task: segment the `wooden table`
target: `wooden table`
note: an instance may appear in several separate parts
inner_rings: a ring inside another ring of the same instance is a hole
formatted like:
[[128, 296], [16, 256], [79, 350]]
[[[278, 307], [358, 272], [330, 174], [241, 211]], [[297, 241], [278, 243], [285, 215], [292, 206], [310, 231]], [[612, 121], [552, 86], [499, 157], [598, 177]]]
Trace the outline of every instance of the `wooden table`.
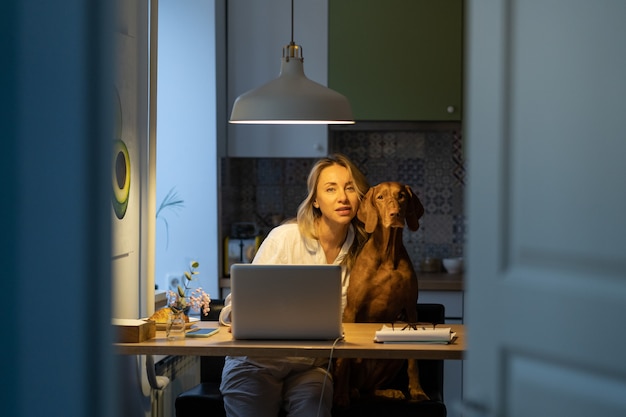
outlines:
[[[465, 348], [465, 329], [463, 325], [453, 324], [441, 324], [440, 327], [451, 327], [458, 337], [452, 344], [394, 343], [395, 344], [373, 342], [375, 332], [381, 328], [381, 324], [371, 323], [344, 323], [345, 339], [333, 345], [334, 341], [265, 341], [233, 340], [228, 327], [221, 327], [218, 333], [207, 338], [188, 338], [178, 341], [167, 341], [164, 331], [157, 331], [155, 338], [139, 343], [115, 343], [115, 353], [127, 355], [181, 355], [204, 356], [255, 356], [278, 357], [294, 356], [307, 357], [328, 357], [332, 351], [333, 357], [365, 358], [391, 358], [440, 359], [463, 359]], [[218, 322], [201, 321], [194, 325], [200, 327], [218, 327]]]

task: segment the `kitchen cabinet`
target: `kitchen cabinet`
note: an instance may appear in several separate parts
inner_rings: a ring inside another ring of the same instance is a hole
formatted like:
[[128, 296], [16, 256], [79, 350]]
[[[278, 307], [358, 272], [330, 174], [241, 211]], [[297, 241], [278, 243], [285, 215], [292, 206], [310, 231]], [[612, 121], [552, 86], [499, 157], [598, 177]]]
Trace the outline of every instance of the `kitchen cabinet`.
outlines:
[[351, 103], [356, 121], [460, 121], [462, 116], [463, 0], [384, 0], [329, 0], [329, 87], [347, 96]]
[[[279, 76], [283, 47], [291, 42], [291, 10], [289, 1], [281, 0], [266, 0], [262, 2], [245, 0], [228, 0], [227, 5], [227, 114], [229, 118], [234, 101], [239, 95], [265, 84]], [[326, 155], [328, 150], [327, 125], [239, 125], [227, 124], [226, 153], [230, 157], [321, 157]], [[294, 24], [293, 41], [302, 47], [305, 73], [308, 78], [323, 85], [327, 85], [328, 59], [328, 5], [327, 0], [313, 0], [294, 3]]]

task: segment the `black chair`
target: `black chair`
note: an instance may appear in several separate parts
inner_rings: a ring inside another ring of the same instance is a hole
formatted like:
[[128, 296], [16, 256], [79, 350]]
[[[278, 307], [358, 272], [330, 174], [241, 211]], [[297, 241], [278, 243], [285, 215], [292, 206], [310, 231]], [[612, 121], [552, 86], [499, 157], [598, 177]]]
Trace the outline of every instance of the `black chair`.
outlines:
[[[396, 416], [447, 417], [447, 410], [443, 400], [443, 360], [419, 360], [420, 383], [431, 400], [416, 403], [408, 400], [401, 400], [369, 399], [353, 402], [347, 409], [333, 410], [333, 415], [337, 417], [363, 417], [387, 415]], [[223, 399], [219, 390], [222, 370], [224, 363], [224, 357], [201, 357], [201, 383], [194, 387], [178, 395], [175, 401], [176, 417], [225, 417]], [[440, 304], [423, 304], [417, 303], [419, 321], [438, 324], [444, 323], [445, 317], [445, 307]], [[210, 313], [201, 320], [216, 321], [223, 306], [223, 300], [212, 300]], [[400, 372], [392, 385], [398, 387], [407, 387], [407, 382], [406, 372]]]
[[[223, 403], [223, 399], [219, 388], [221, 380], [222, 369], [224, 365], [225, 359], [223, 356], [204, 356], [200, 358], [200, 383], [192, 388], [178, 395], [175, 402], [176, 417], [226, 417]], [[218, 299], [211, 301], [209, 314], [205, 316], [201, 314], [201, 321], [218, 321], [220, 312], [224, 306], [224, 300]]]

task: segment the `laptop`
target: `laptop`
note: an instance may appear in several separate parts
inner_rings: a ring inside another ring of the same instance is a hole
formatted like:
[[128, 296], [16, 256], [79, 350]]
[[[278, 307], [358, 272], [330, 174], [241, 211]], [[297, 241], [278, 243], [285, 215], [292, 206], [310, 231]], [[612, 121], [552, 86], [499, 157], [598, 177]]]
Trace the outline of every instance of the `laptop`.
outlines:
[[231, 330], [234, 339], [287, 340], [332, 340], [343, 337], [342, 316], [342, 305], [341, 265], [298, 265], [232, 264], [231, 269]]

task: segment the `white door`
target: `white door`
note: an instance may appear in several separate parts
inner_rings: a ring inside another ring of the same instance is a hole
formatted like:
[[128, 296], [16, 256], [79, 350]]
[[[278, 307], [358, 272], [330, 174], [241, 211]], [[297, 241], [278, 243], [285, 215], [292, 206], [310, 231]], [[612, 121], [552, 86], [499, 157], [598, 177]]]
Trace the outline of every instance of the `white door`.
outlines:
[[468, 149], [468, 264], [465, 320], [469, 333], [464, 385], [465, 416], [535, 417], [626, 416], [626, 31], [626, 0], [467, 0], [466, 142]]

